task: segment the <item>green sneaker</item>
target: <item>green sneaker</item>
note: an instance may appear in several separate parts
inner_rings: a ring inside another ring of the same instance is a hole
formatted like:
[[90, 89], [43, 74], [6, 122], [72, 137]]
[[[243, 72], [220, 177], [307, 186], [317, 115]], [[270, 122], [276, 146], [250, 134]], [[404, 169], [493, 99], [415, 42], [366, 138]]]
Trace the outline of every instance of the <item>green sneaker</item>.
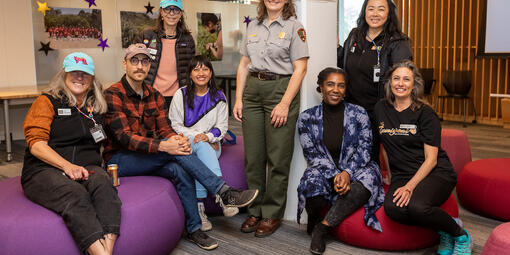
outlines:
[[471, 255], [472, 247], [472, 240], [468, 232], [464, 229], [466, 233], [465, 235], [454, 237], [455, 244], [454, 245], [454, 250], [453, 254], [456, 255]]
[[439, 231], [440, 243], [437, 250], [437, 254], [444, 255], [452, 255], [454, 250], [454, 246], [455, 242], [453, 237], [449, 234], [445, 232], [441, 231]]

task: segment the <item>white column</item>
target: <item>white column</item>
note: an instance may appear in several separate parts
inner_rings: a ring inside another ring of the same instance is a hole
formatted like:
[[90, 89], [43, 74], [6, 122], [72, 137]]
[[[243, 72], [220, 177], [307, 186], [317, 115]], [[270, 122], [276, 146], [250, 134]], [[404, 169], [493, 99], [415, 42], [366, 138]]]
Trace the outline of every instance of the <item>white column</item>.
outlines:
[[[303, 111], [321, 102], [321, 97], [316, 91], [318, 73], [326, 67], [332, 66], [336, 66], [337, 25], [337, 0], [295, 0], [294, 2], [297, 8], [298, 18], [304, 26], [307, 34], [307, 38], [310, 56], [308, 63], [308, 69], [301, 88], [301, 96], [300, 111]], [[284, 217], [287, 220], [296, 220], [297, 206], [298, 201], [297, 196], [297, 187], [307, 164], [303, 156], [301, 146], [296, 131], [294, 152], [289, 179], [287, 205]], [[306, 223], [306, 214], [303, 213], [301, 223]]]

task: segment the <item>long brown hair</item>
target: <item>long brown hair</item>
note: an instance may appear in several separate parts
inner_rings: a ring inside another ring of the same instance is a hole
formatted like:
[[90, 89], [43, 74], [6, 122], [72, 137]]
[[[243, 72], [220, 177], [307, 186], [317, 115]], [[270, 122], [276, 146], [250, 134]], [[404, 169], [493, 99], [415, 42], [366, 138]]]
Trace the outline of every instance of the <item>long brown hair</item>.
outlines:
[[[187, 26], [185, 22], [185, 14], [183, 9], [180, 14], [182, 14], [180, 19], [178, 22], [176, 30], [177, 34], [183, 33], [186, 34], [190, 34], [190, 31]], [[159, 34], [163, 34], [165, 33], [163, 16], [162, 15], [163, 11], [161, 7], [159, 13], [157, 20], [156, 18], [156, 23], [154, 27], [154, 31], [155, 31]]]
[[386, 74], [388, 78], [385, 84], [385, 96], [386, 102], [392, 106], [394, 106], [395, 97], [391, 89], [391, 77], [394, 71], [399, 68], [407, 68], [412, 71], [413, 77], [413, 88], [411, 92], [411, 110], [415, 111], [421, 108], [424, 104], [429, 105], [424, 99], [424, 82], [421, 74], [418, 68], [413, 61], [406, 59], [402, 61], [395, 64], [388, 70]]
[[[293, 0], [288, 0], [286, 4], [284, 5], [283, 10], [281, 15], [284, 20], [288, 20], [291, 16], [292, 17], [298, 18], [297, 17], [294, 4], [293, 5]], [[267, 16], [267, 9], [264, 3], [264, 0], [260, 0], [257, 9], [258, 14], [257, 19], [259, 22], [263, 22], [263, 21]]]

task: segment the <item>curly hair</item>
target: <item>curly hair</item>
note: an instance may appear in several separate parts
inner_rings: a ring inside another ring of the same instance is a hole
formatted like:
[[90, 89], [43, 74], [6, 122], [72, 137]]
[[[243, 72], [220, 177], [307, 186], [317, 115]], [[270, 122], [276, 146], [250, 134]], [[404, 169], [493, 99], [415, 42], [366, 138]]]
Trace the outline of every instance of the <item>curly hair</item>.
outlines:
[[413, 88], [411, 92], [411, 110], [415, 111], [421, 108], [424, 104], [429, 105], [424, 99], [424, 81], [420, 72], [418, 68], [414, 62], [406, 59], [402, 61], [395, 64], [387, 71], [386, 76], [388, 78], [385, 84], [385, 100], [389, 105], [394, 106], [395, 98], [391, 88], [391, 77], [394, 71], [399, 68], [407, 68], [412, 71], [413, 77]]
[[207, 56], [201, 55], [195, 55], [190, 61], [187, 72], [186, 78], [187, 88], [187, 92], [185, 96], [186, 103], [192, 110], [194, 107], [195, 85], [191, 78], [191, 73], [194, 68], [198, 66], [204, 66], [208, 67], [211, 71], [211, 77], [208, 83], [209, 93], [211, 100], [214, 100], [216, 96], [219, 89], [216, 84], [214, 78], [215, 76], [213, 67], [211, 62]]
[[[288, 0], [285, 4], [283, 8], [282, 15], [283, 20], [287, 20], [291, 17], [293, 17], [297, 18], [296, 12], [295, 9], [295, 5], [293, 4], [293, 0]], [[264, 0], [261, 0], [258, 5], [257, 10], [257, 19], [259, 22], [263, 22], [263, 21], [267, 16], [267, 9], [264, 3]]]

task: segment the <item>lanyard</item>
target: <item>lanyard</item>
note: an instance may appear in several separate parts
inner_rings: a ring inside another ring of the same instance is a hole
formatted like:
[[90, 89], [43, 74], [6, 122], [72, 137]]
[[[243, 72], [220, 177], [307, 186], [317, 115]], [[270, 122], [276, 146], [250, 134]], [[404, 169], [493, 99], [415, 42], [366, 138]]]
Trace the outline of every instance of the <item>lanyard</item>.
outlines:
[[377, 54], [377, 66], [380, 66], [380, 56], [381, 50], [384, 44], [384, 42], [381, 46], [377, 46], [377, 45], [374, 41], [368, 34], [367, 32], [367, 36], [371, 41], [374, 46], [375, 46]]
[[87, 115], [80, 110], [77, 106], [75, 106], [78, 112], [80, 113], [87, 118], [93, 121], [95, 126], [97, 126], [97, 124], [95, 120], [94, 121], [93, 112], [93, 108], [92, 106], [88, 106], [87, 109], [87, 111], [90, 113]]

